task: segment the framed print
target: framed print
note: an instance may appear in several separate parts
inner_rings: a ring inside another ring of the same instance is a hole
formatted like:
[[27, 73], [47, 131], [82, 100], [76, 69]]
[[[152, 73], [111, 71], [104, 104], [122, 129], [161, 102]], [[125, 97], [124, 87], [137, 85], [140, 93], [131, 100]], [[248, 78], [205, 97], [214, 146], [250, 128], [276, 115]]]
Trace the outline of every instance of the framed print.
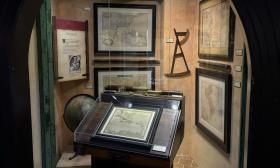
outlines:
[[138, 104], [133, 106], [129, 108], [120, 106], [116, 106], [112, 104], [110, 109], [108, 110], [106, 116], [102, 120], [98, 127], [97, 132], [92, 136], [106, 140], [122, 142], [129, 143], [151, 147], [151, 142], [154, 136], [159, 120], [161, 116], [162, 109], [161, 107], [142, 105]]
[[223, 150], [227, 153], [231, 152], [230, 151], [230, 127], [231, 105], [231, 97], [232, 83], [231, 74], [216, 71], [212, 71], [204, 69], [197, 68], [196, 71], [196, 117], [195, 122], [197, 127], [199, 128], [217, 144]]
[[94, 71], [94, 93], [96, 97], [97, 97], [101, 96], [101, 93], [109, 86], [121, 86], [130, 87], [141, 90], [154, 90], [155, 88], [155, 67], [140, 68], [134, 67], [126, 67], [124, 68], [95, 68]]
[[123, 4], [94, 3], [94, 50], [96, 56], [101, 56], [108, 55], [109, 53], [113, 56], [118, 55], [123, 55], [150, 56], [154, 56], [155, 52], [156, 13], [156, 5], [145, 5]]
[[88, 68], [87, 63], [88, 65], [87, 42], [87, 21], [84, 22], [60, 19], [53, 17], [54, 27], [53, 36], [54, 34], [54, 38], [55, 64], [55, 72], [57, 81], [60, 82], [75, 80], [84, 79], [88, 79]]
[[206, 59], [219, 60], [232, 61], [233, 57], [234, 40], [235, 20], [235, 16], [231, 8], [228, 0], [203, 0], [200, 2], [199, 13], [200, 17], [199, 26], [199, 47], [198, 51], [200, 59]]

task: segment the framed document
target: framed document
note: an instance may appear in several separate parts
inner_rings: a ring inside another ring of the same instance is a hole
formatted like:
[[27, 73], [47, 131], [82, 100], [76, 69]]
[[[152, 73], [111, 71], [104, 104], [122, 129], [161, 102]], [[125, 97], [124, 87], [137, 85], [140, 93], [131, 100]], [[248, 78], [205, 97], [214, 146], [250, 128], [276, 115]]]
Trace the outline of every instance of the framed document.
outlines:
[[140, 68], [134, 67], [126, 67], [122, 68], [95, 68], [94, 71], [94, 93], [96, 97], [102, 96], [101, 95], [101, 93], [105, 91], [105, 89], [109, 86], [115, 85], [116, 86], [131, 87], [137, 90], [154, 90], [155, 88], [155, 67]]
[[120, 137], [137, 140], [144, 141], [146, 141], [148, 136], [149, 131], [151, 127], [156, 112], [151, 110], [135, 109], [134, 107], [133, 109], [118, 107], [114, 107], [111, 112], [106, 121], [102, 127], [100, 131], [100, 134]]
[[234, 40], [235, 20], [235, 16], [230, 6], [229, 1], [225, 0], [202, 0], [200, 3], [199, 12], [200, 16], [199, 27], [199, 49], [198, 53], [200, 58], [204, 59], [221, 60], [232, 61], [233, 57]]
[[196, 118], [195, 122], [198, 128], [199, 128], [207, 135], [223, 150], [227, 153], [231, 152], [230, 151], [230, 134], [231, 126], [230, 122], [231, 110], [231, 97], [232, 83], [231, 74], [213, 71], [202, 69], [197, 68], [196, 71]]
[[159, 120], [161, 116], [161, 107], [141, 105], [134, 105], [130, 108], [120, 106], [116, 106], [112, 105], [110, 109], [107, 113], [105, 117], [99, 125], [98, 129], [95, 135], [99, 138], [103, 138], [106, 140], [111, 140], [115, 141], [135, 144], [142, 145], [147, 146], [145, 145], [150, 145], [157, 127]]
[[155, 43], [156, 21], [156, 5], [143, 5], [125, 4], [121, 4], [95, 3], [94, 6], [94, 50], [96, 56], [101, 55], [105, 55], [112, 54], [112, 56], [117, 55], [125, 55], [148, 56], [154, 56], [155, 52]]
[[87, 62], [88, 64], [87, 43], [87, 21], [83, 22], [77, 21], [73, 21], [60, 19], [56, 19], [56, 17], [53, 17], [54, 29], [53, 33], [54, 37], [55, 65], [55, 70], [56, 78], [59, 82], [75, 80], [84, 79], [88, 79], [88, 69]]

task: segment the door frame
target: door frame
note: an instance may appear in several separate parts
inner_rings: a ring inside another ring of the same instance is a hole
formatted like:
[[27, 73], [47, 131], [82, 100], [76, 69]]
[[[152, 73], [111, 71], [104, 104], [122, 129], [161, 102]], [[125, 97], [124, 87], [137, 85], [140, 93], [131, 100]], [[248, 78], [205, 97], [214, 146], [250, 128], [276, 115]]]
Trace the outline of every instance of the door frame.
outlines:
[[[248, 42], [247, 51], [250, 51], [252, 72], [251, 96], [249, 121], [248, 154], [247, 162], [249, 167], [258, 167], [264, 164], [267, 167], [276, 163], [278, 157], [272, 154], [280, 139], [274, 136], [279, 119], [273, 116], [278, 113], [279, 107], [279, 95], [276, 94], [279, 87], [279, 58], [280, 48], [276, 46], [280, 43], [279, 33], [279, 21], [280, 14], [277, 8], [277, 2], [272, 0], [255, 0], [253, 4], [251, 0], [231, 0], [238, 11]], [[22, 0], [14, 1], [4, 0], [5, 5], [1, 7], [7, 15], [3, 20], [4, 24], [1, 28], [1, 40], [5, 41], [5, 44], [1, 43], [1, 49], [4, 54], [2, 59], [7, 64], [1, 68], [5, 74], [3, 77], [4, 92], [9, 96], [1, 108], [7, 110], [3, 114], [4, 117], [12, 117], [7, 121], [2, 122], [4, 128], [9, 128], [9, 131], [4, 130], [4, 132], [11, 141], [5, 140], [5, 144], [11, 145], [11, 148], [1, 147], [7, 155], [5, 156], [14, 160], [14, 165], [20, 165], [23, 167], [31, 167], [30, 159], [32, 156], [32, 139], [31, 133], [30, 111], [28, 65], [28, 46], [32, 28], [35, 18], [38, 13], [43, 0]], [[43, 167], [55, 167], [55, 124], [52, 95], [53, 79], [52, 65], [51, 38], [50, 6], [50, 0], [45, 0], [40, 12], [40, 20], [37, 29], [40, 33], [38, 39], [41, 46], [39, 57], [41, 57], [42, 65], [41, 69], [42, 73], [52, 73], [45, 77], [47, 80], [40, 84], [40, 95], [42, 98], [41, 108], [42, 132], [43, 160], [47, 158], [51, 160], [45, 160]], [[5, 35], [2, 31], [3, 29], [13, 35], [11, 36]], [[16, 152], [19, 156], [12, 156]], [[7, 47], [2, 50], [2, 45]]]

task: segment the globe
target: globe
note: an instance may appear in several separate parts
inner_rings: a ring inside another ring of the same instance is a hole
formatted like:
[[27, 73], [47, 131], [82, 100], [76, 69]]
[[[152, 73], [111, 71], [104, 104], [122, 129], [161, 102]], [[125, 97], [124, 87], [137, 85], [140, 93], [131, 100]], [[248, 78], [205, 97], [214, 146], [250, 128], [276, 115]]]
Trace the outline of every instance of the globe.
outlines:
[[96, 105], [96, 102], [94, 97], [90, 95], [84, 94], [78, 94], [80, 95], [76, 95], [69, 99], [65, 106], [64, 111], [64, 116], [63, 114], [64, 121], [68, 128], [73, 132], [75, 131], [79, 124], [86, 114], [93, 111]]

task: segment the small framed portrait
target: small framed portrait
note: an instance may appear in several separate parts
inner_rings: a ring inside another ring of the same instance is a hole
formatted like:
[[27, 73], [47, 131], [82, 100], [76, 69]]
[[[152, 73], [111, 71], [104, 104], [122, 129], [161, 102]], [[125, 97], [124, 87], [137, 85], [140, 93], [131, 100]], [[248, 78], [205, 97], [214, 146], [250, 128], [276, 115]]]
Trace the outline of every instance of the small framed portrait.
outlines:
[[122, 68], [95, 68], [94, 71], [94, 93], [96, 97], [100, 97], [103, 92], [108, 89], [105, 88], [113, 88], [109, 86], [111, 86], [128, 87], [132, 88], [136, 90], [154, 90], [155, 88], [155, 67], [147, 67], [143, 68], [131, 67], [124, 67]]
[[148, 56], [154, 56], [155, 52], [155, 43], [156, 21], [156, 5], [138, 5], [134, 4], [94, 3], [94, 50], [96, 56], [101, 56], [108, 55], [109, 53], [113, 56], [121, 55], [125, 55]]
[[70, 74], [79, 73], [81, 72], [81, 55], [69, 55], [69, 72]]
[[235, 16], [231, 8], [228, 0], [200, 0], [199, 13], [200, 17], [199, 24], [199, 46], [198, 48], [199, 58], [204, 59], [232, 61], [233, 57], [234, 42], [235, 20]]
[[197, 68], [196, 71], [196, 116], [195, 120], [196, 126], [218, 145], [221, 149], [227, 153], [231, 152], [230, 151], [230, 137], [231, 123], [230, 119], [231, 113], [231, 99], [232, 83], [231, 74], [215, 71]]

